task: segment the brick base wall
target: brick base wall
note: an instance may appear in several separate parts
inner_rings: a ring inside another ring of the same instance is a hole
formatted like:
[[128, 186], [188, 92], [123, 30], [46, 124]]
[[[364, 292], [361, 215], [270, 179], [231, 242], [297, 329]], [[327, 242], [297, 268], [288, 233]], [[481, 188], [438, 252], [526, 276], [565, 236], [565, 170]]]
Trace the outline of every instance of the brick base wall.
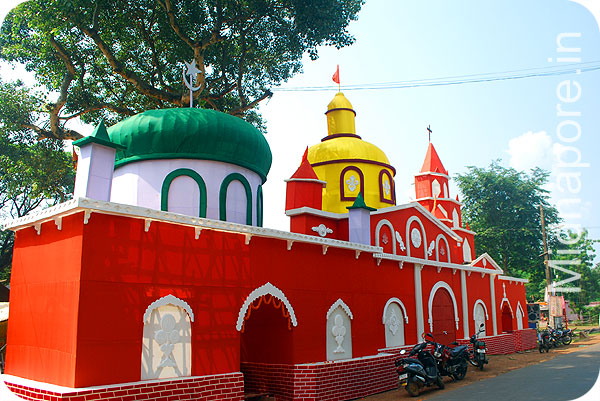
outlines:
[[[537, 333], [535, 329], [525, 329], [521, 330], [517, 330], [511, 333], [501, 334], [496, 336], [481, 338], [485, 342], [488, 349], [488, 355], [494, 355], [509, 354], [523, 351], [535, 348], [537, 344]], [[458, 340], [458, 344], [470, 344], [468, 340]]]
[[244, 400], [243, 375], [239, 372], [227, 374], [164, 380], [148, 381], [100, 387], [73, 389], [65, 389], [65, 391], [53, 391], [40, 388], [49, 386], [40, 383], [40, 387], [36, 387], [34, 381], [26, 381], [16, 378], [15, 382], [11, 381], [9, 377], [4, 377], [5, 384], [13, 393], [26, 400], [35, 401], [39, 400], [54, 401], [91, 401], [103, 400], [116, 401], [151, 400], [162, 401], [197, 400], [210, 401], [240, 401]]
[[245, 377], [246, 392], [269, 393], [273, 394], [278, 401], [300, 400], [309, 401], [345, 400], [358, 398], [392, 389], [397, 387], [397, 377], [394, 366], [395, 356], [390, 354], [381, 354], [376, 356], [340, 361], [335, 361], [309, 364], [287, 365], [255, 363], [242, 363], [241, 369]]

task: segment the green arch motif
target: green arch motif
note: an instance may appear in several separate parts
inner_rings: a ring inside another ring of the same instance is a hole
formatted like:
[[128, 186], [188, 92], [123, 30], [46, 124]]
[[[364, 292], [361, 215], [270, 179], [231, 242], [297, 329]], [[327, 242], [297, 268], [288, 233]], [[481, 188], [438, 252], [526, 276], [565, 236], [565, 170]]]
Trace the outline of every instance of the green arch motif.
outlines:
[[262, 185], [258, 185], [257, 196], [257, 203], [256, 208], [257, 208], [256, 212], [257, 216], [257, 226], [262, 227], [263, 225], [263, 198]]
[[186, 168], [182, 168], [173, 171], [166, 176], [163, 182], [161, 190], [161, 211], [168, 211], [168, 193], [173, 180], [181, 176], [187, 176], [195, 180], [198, 185], [200, 193], [199, 212], [199, 217], [206, 217], [207, 201], [207, 192], [205, 183], [201, 176], [196, 171]]
[[244, 176], [238, 173], [231, 173], [224, 179], [222, 183], [220, 188], [219, 199], [219, 217], [221, 221], [226, 221], [226, 213], [227, 191], [228, 187], [231, 182], [236, 180], [240, 182], [244, 187], [246, 195], [247, 204], [246, 209], [246, 225], [252, 225], [252, 195], [250, 185], [247, 180]]

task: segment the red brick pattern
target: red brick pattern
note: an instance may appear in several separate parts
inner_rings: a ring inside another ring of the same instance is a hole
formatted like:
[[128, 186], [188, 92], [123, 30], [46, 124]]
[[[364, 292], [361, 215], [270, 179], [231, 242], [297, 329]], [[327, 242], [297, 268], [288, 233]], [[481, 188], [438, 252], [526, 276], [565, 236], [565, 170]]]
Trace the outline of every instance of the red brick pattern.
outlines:
[[358, 398], [392, 389], [397, 386], [397, 378], [394, 366], [395, 355], [385, 354], [374, 356], [349, 360], [318, 363], [313, 364], [281, 365], [257, 363], [242, 363], [241, 369], [245, 376], [246, 392], [271, 393], [279, 400], [286, 401], [292, 400], [315, 401], [344, 400]]
[[[523, 351], [535, 348], [537, 344], [537, 334], [535, 329], [525, 329], [521, 330], [517, 330], [512, 333], [501, 334], [497, 336], [481, 338], [485, 342], [488, 349], [488, 354], [492, 355], [507, 354]], [[456, 340], [460, 344], [469, 344], [469, 340]]]
[[114, 386], [90, 389], [75, 389], [65, 392], [48, 391], [6, 381], [8, 388], [20, 397], [26, 400], [69, 401], [93, 401], [97, 400], [118, 401], [132, 401], [136, 400], [155, 401], [201, 400], [206, 401], [240, 401], [244, 399], [243, 377], [240, 372], [235, 373], [180, 379], [146, 382], [142, 382], [120, 386]]

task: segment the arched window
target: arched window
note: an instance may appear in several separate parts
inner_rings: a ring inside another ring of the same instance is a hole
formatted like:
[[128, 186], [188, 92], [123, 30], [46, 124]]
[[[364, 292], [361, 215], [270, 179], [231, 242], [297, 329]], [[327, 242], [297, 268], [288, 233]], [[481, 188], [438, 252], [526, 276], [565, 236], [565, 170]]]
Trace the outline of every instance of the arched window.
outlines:
[[474, 329], [477, 334], [482, 323], [484, 325], [483, 328], [484, 329], [481, 336], [486, 336], [486, 320], [488, 319], [487, 308], [482, 300], [478, 299], [475, 303], [473, 311]]
[[195, 318], [189, 305], [184, 301], [170, 294], [153, 302], [147, 309], [144, 315], [141, 364], [141, 380], [170, 378], [174, 377], [191, 376], [191, 322]]
[[401, 301], [397, 298], [390, 298], [387, 302], [384, 308], [383, 317], [382, 321], [384, 325], [385, 331], [386, 347], [390, 347], [401, 346], [405, 344], [404, 333], [404, 323], [408, 324], [408, 319], [405, 308]]
[[195, 193], [194, 188], [190, 189], [185, 180], [180, 180], [182, 185], [176, 183], [172, 192], [171, 187], [174, 181], [181, 177], [188, 177], [195, 181], [199, 190], [198, 197], [198, 217], [206, 217], [207, 199], [206, 186], [203, 179], [196, 171], [186, 168], [182, 168], [173, 171], [166, 176], [163, 182], [161, 190], [161, 211], [171, 211], [191, 215], [189, 211], [191, 208], [195, 209], [195, 206], [189, 203], [190, 193]]
[[351, 201], [355, 200], [359, 193], [365, 195], [364, 188], [364, 176], [362, 172], [358, 167], [352, 166], [348, 166], [341, 171], [340, 178], [340, 197], [341, 201]]
[[227, 218], [228, 190], [231, 183], [235, 181], [241, 183], [244, 189], [246, 197], [245, 207], [246, 211], [246, 225], [252, 225], [252, 195], [250, 185], [245, 177], [238, 173], [231, 173], [223, 181], [220, 188], [219, 199], [219, 218], [223, 221], [228, 221]]
[[382, 169], [379, 174], [379, 185], [380, 201], [384, 203], [395, 205], [395, 189], [394, 182], [392, 176], [388, 170]]
[[432, 183], [432, 197], [437, 198], [441, 197], [440, 196], [441, 190], [441, 186], [438, 180], [436, 179], [434, 179]]
[[327, 320], [326, 331], [326, 344], [327, 360], [335, 360], [352, 358], [352, 346], [351, 323], [353, 316], [348, 306], [339, 298], [329, 309], [326, 316]]

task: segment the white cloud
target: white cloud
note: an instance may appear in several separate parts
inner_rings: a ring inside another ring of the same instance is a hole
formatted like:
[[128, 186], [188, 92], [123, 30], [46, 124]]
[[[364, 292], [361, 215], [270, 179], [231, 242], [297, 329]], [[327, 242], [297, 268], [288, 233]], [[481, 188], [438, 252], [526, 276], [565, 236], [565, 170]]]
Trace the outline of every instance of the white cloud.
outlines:
[[551, 170], [552, 166], [556, 159], [556, 155], [557, 149], [551, 138], [545, 131], [535, 132], [529, 131], [509, 141], [509, 146], [508, 153], [510, 156], [509, 165], [519, 171], [527, 171], [535, 167], [539, 167], [547, 170]]

